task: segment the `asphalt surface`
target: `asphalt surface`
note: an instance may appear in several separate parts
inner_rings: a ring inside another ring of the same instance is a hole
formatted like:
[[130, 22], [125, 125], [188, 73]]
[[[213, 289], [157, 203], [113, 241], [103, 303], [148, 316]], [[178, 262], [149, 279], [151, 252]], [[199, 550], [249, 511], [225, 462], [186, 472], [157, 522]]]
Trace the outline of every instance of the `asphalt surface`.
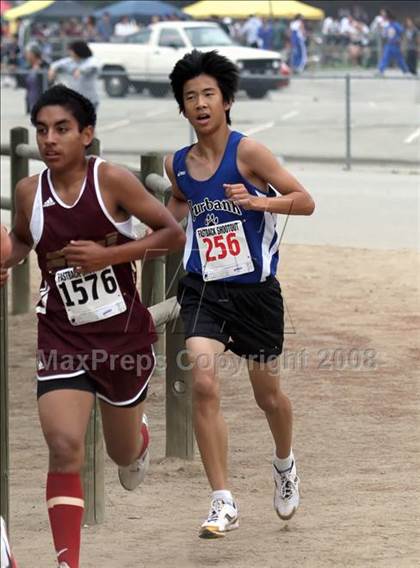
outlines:
[[[251, 100], [240, 92], [232, 111], [233, 127], [254, 137], [269, 146], [276, 155], [299, 159], [344, 160], [346, 153], [346, 129], [345, 80], [343, 75], [333, 79], [328, 75], [320, 74], [314, 78], [307, 76], [293, 78], [289, 87], [272, 92], [263, 100]], [[375, 78], [371, 72], [351, 79], [351, 153], [356, 161], [403, 162], [414, 163], [420, 160], [420, 79], [405, 78], [397, 71], [391, 71], [386, 78]], [[191, 133], [188, 124], [179, 114], [176, 104], [169, 95], [163, 99], [153, 98], [145, 94], [130, 93], [126, 98], [110, 98], [103, 91], [98, 114], [98, 134], [103, 148], [134, 152], [157, 151], [171, 151], [191, 142]], [[11, 88], [1, 88], [2, 141], [7, 141], [10, 127], [29, 124], [24, 112], [24, 91]]]
[[[287, 88], [260, 101], [250, 100], [240, 93], [232, 111], [232, 126], [266, 143], [279, 158], [285, 158], [285, 164], [313, 194], [317, 203], [317, 211], [310, 219], [294, 217], [288, 220], [283, 242], [393, 249], [419, 247], [419, 212], [420, 82], [403, 79], [395, 72], [395, 79], [365, 78], [352, 80], [352, 146], [356, 161], [351, 172], [344, 169], [345, 131], [344, 79], [297, 79]], [[188, 124], [179, 114], [175, 103], [169, 96], [161, 100], [132, 93], [124, 99], [111, 99], [104, 93], [99, 108], [97, 134], [106, 156], [116, 161], [138, 165], [139, 160], [136, 154], [153, 151], [170, 152], [191, 142], [192, 136]], [[24, 90], [1, 88], [1, 125], [2, 143], [7, 143], [10, 127], [25, 126], [30, 128], [30, 142], [34, 144], [34, 133], [24, 112]], [[2, 195], [10, 195], [9, 159], [3, 157], [1, 161]], [[31, 173], [39, 172], [42, 167], [41, 163], [31, 162]], [[373, 161], [369, 167], [358, 163], [357, 158]], [[2, 212], [3, 222], [10, 222], [8, 212]], [[279, 223], [281, 229], [285, 221], [282, 217]]]

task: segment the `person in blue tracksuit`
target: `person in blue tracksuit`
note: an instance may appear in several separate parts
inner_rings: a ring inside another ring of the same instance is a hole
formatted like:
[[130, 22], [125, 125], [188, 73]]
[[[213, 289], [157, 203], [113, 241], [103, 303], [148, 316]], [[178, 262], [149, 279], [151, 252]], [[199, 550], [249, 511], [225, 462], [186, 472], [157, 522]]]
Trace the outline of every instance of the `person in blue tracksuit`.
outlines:
[[238, 508], [229, 488], [227, 470], [227, 429], [220, 407], [220, 384], [217, 370], [225, 350], [230, 350], [245, 360], [257, 404], [264, 412], [274, 439], [273, 473], [275, 485], [274, 509], [281, 519], [290, 519], [299, 505], [298, 478], [292, 448], [292, 414], [291, 403], [280, 387], [278, 363], [283, 343], [283, 302], [279, 283], [276, 278], [280, 238], [276, 220], [278, 214], [310, 215], [315, 208], [312, 198], [299, 182], [281, 166], [273, 154], [263, 145], [230, 128], [230, 111], [238, 85], [239, 71], [231, 61], [214, 51], [206, 53], [192, 51], [177, 62], [170, 76], [172, 89], [180, 110], [194, 128], [198, 143], [183, 148], [165, 158], [165, 168], [171, 182], [172, 192], [168, 207], [177, 220], [188, 218], [183, 262], [187, 273], [180, 281], [178, 295], [186, 340], [186, 346], [193, 377], [193, 417], [195, 434], [212, 493], [210, 512], [199, 531], [200, 538], [219, 538], [238, 526]]
[[401, 42], [404, 31], [403, 26], [397, 21], [392, 13], [387, 9], [387, 17], [388, 21], [384, 28], [384, 47], [382, 57], [379, 66], [379, 72], [382, 74], [389, 65], [395, 60], [399, 67], [404, 73], [408, 73], [409, 70], [401, 50]]
[[305, 30], [302, 16], [299, 13], [292, 21], [290, 25], [291, 54], [291, 66], [295, 72], [300, 73], [304, 70], [307, 62], [307, 53], [305, 39]]

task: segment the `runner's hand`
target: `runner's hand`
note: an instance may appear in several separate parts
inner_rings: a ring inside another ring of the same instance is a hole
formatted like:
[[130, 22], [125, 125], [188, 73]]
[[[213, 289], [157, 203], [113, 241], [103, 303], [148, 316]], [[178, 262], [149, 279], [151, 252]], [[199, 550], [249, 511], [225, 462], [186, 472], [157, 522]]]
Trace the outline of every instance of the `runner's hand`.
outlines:
[[71, 241], [62, 251], [66, 259], [69, 266], [74, 266], [81, 273], [87, 273], [97, 271], [109, 266], [109, 247], [105, 247], [92, 241], [87, 241], [82, 240], [78, 241]]
[[246, 210], [254, 208], [254, 205], [258, 197], [251, 195], [243, 184], [223, 184], [225, 191], [227, 197], [236, 204]]

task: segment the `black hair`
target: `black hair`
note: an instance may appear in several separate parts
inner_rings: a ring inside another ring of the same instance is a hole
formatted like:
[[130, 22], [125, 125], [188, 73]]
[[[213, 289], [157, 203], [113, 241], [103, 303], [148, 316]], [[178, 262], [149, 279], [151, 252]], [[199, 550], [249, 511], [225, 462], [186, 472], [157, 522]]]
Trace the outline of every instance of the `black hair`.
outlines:
[[33, 107], [31, 113], [31, 123], [36, 126], [38, 114], [43, 107], [50, 106], [62, 106], [70, 112], [76, 120], [79, 126], [79, 131], [82, 131], [85, 127], [90, 126], [95, 127], [96, 121], [96, 111], [91, 101], [79, 93], [61, 84], [59, 84], [50, 88], [43, 93]]
[[[202, 74], [208, 75], [214, 78], [217, 82], [222, 94], [224, 102], [230, 103], [234, 101], [235, 94], [238, 89], [239, 79], [239, 69], [234, 63], [224, 56], [220, 55], [216, 50], [204, 53], [197, 50], [193, 50], [176, 63], [169, 77], [175, 98], [179, 106], [180, 112], [184, 112], [183, 87], [186, 82]], [[230, 108], [226, 112], [227, 124], [231, 125], [230, 114]]]
[[73, 51], [78, 57], [82, 59], [86, 59], [92, 56], [92, 52], [86, 42], [79, 40], [71, 42], [68, 46], [68, 49]]
[[35, 43], [29, 43], [28, 45], [27, 43], [25, 50], [28, 52], [30, 52], [36, 56], [37, 58], [42, 59], [42, 50], [41, 46]]

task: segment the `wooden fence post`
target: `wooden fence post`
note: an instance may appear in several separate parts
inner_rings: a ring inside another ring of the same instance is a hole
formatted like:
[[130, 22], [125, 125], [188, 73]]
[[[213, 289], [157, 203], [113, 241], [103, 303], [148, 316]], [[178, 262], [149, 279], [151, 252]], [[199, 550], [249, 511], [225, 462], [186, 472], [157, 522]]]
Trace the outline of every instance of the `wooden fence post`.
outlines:
[[84, 511], [83, 524], [88, 525], [103, 523], [105, 511], [104, 500], [104, 453], [101, 421], [99, 405], [96, 399], [91, 415], [85, 439], [85, 464], [83, 470], [83, 483], [85, 507]]
[[[83, 481], [85, 506], [83, 524], [90, 525], [98, 524], [103, 522], [105, 514], [104, 497], [104, 449], [100, 410], [98, 401], [96, 399], [91, 415], [85, 439], [85, 463], [83, 471]], [[95, 138], [88, 150], [90, 154], [100, 156], [100, 144], [99, 140]]]
[[[192, 416], [192, 377], [186, 352], [183, 325], [179, 315], [175, 321], [169, 321], [166, 326], [166, 361], [167, 365], [166, 378], [166, 456], [172, 456], [192, 460], [194, 456], [194, 438]], [[168, 298], [176, 295], [179, 279], [185, 274], [182, 263], [183, 251], [167, 256], [166, 271], [166, 294]]]
[[[17, 127], [10, 130], [10, 172], [11, 194], [11, 217], [12, 223], [15, 215], [15, 189], [18, 182], [29, 175], [29, 159], [21, 157], [16, 154], [16, 146], [23, 143], [28, 144], [28, 132], [27, 128]], [[12, 314], [20, 314], [27, 313], [30, 308], [30, 262], [28, 257], [12, 269]]]
[[[143, 304], [147, 307], [158, 304], [165, 299], [165, 256], [152, 259], [143, 259], [141, 266], [141, 299]], [[141, 155], [141, 179], [143, 184], [145, 184], [146, 177], [151, 173], [163, 174], [163, 156], [160, 154]], [[158, 363], [165, 354], [165, 325], [157, 327], [158, 340], [154, 347]], [[164, 204], [164, 196], [159, 194], [155, 197]]]
[[0, 494], [1, 499], [0, 504], [0, 513], [3, 517], [7, 527], [9, 523], [9, 423], [8, 400], [8, 314], [7, 287], [3, 287], [0, 291], [0, 327], [1, 339], [0, 398], [0, 487], [1, 485]]

